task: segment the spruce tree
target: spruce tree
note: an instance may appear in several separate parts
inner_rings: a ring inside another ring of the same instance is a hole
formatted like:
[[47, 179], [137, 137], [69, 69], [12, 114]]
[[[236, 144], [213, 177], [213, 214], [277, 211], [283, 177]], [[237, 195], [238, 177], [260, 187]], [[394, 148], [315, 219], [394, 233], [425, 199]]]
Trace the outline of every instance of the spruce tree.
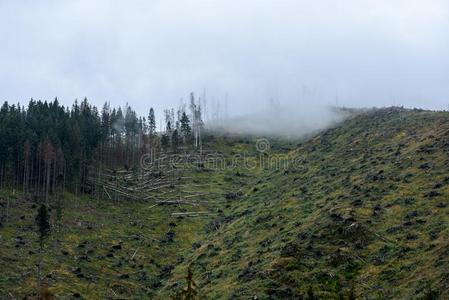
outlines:
[[178, 150], [179, 144], [179, 136], [178, 131], [176, 128], [173, 132], [172, 137], [172, 148], [173, 152], [176, 152]]
[[154, 110], [151, 106], [148, 117], [148, 127], [150, 136], [152, 136], [156, 131], [156, 122]]
[[190, 121], [186, 113], [184, 112], [183, 111], [182, 116], [180, 121], [181, 125], [181, 133], [183, 140], [184, 145], [188, 139], [188, 138], [191, 134], [191, 130]]
[[40, 244], [43, 245], [43, 243], [50, 233], [50, 226], [49, 221], [50, 217], [48, 211], [48, 210], [45, 204], [43, 204], [38, 208], [38, 213], [36, 217], [36, 223], [38, 230]]
[[169, 148], [170, 142], [170, 138], [167, 134], [163, 134], [161, 138], [161, 145], [164, 150], [167, 150]]
[[193, 300], [197, 298], [198, 291], [197, 290], [197, 286], [193, 278], [192, 266], [189, 266], [187, 275], [185, 278], [187, 282], [187, 286], [181, 293], [181, 299], [186, 300]]

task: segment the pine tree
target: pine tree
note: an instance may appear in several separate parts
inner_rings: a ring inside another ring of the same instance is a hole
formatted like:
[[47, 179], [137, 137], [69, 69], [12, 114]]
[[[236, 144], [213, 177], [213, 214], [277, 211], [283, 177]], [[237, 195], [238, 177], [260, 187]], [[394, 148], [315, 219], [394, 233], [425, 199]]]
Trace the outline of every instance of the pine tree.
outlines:
[[181, 299], [186, 300], [193, 300], [197, 298], [198, 291], [197, 290], [197, 286], [193, 278], [192, 266], [189, 266], [187, 275], [185, 278], [187, 282], [187, 286], [181, 293]]
[[38, 228], [39, 240], [41, 244], [42, 244], [49, 235], [50, 233], [50, 226], [49, 221], [50, 217], [46, 205], [42, 204], [38, 210], [38, 213], [35, 220], [36, 220], [36, 224]]
[[168, 135], [164, 133], [165, 134], [162, 134], [161, 138], [160, 142], [161, 140], [161, 145], [164, 150], [167, 150], [169, 148], [170, 144], [170, 139]]
[[52, 144], [48, 138], [45, 138], [44, 142], [43, 143], [43, 156], [44, 168], [45, 176], [44, 174], [45, 186], [45, 200], [48, 205], [48, 202], [50, 190], [51, 172], [52, 162], [54, 158], [54, 148]]
[[151, 106], [148, 117], [148, 127], [150, 136], [154, 135], [156, 131], [156, 122], [154, 110]]
[[178, 150], [179, 144], [179, 136], [178, 131], [176, 128], [173, 132], [172, 137], [172, 144], [171, 142], [173, 152], [176, 152]]
[[186, 113], [184, 112], [183, 111], [182, 116], [180, 122], [181, 123], [180, 127], [181, 133], [183, 139], [183, 143], [185, 144], [188, 138], [189, 136], [190, 138], [191, 132], [190, 121]]
[[111, 115], [110, 107], [109, 103], [106, 102], [103, 107], [102, 114], [102, 118], [101, 116], [102, 122], [102, 138], [104, 142], [107, 142], [109, 140], [111, 132], [111, 118], [110, 113]]
[[[100, 175], [92, 173], [107, 168], [116, 168], [119, 162], [126, 165], [135, 164], [139, 154], [143, 153], [143, 145], [147, 138], [145, 134], [150, 133], [148, 144], [154, 146], [158, 145], [158, 140], [154, 110], [150, 109], [147, 129], [144, 118], [138, 118], [134, 110], [127, 106], [125, 112], [120, 108], [112, 108], [106, 102], [100, 111], [85, 98], [81, 102], [75, 101], [72, 107], [63, 107], [56, 98], [51, 102], [30, 100], [26, 109], [19, 104], [13, 105], [4, 102], [0, 107], [0, 188], [11, 187], [16, 188], [20, 186], [22, 193], [30, 192], [49, 200], [51, 195], [55, 193], [58, 187], [62, 186], [73, 192], [92, 192], [92, 180]], [[164, 145], [170, 147], [173, 131], [177, 129], [178, 139], [173, 146], [177, 148], [182, 135], [181, 125], [174, 122], [174, 109], [169, 109], [167, 113], [169, 124], [169, 143]]]

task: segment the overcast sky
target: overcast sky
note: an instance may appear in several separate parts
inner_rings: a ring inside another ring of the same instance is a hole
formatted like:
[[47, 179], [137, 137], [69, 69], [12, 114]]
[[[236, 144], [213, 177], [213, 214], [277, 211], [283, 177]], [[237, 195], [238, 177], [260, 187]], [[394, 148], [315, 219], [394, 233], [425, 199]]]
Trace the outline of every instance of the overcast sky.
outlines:
[[101, 106], [106, 100], [117, 106], [128, 102], [142, 114], [146, 114], [150, 105], [160, 109], [178, 104], [181, 97], [187, 98], [190, 90], [202, 94], [205, 88], [209, 101], [224, 99], [227, 92], [230, 112], [263, 106], [271, 96], [283, 103], [297, 103], [306, 106], [312, 103], [337, 104], [349, 106], [380, 106], [398, 104], [431, 108], [449, 108], [449, 0], [313, 0], [308, 1], [296, 0], [169, 0], [123, 1], [107, 0], [40, 1], [0, 0], [0, 100], [25, 103], [32, 97], [36, 99], [53, 99], [56, 95], [65, 104], [71, 104], [74, 99], [87, 97], [94, 103]]

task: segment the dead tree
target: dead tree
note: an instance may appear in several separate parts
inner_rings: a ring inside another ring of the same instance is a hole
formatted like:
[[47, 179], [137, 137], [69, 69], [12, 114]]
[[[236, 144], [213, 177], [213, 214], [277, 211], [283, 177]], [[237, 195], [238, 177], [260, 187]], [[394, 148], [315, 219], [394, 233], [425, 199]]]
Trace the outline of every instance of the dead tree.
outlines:
[[190, 95], [190, 107], [192, 119], [192, 129], [194, 140], [194, 145], [195, 149], [202, 149], [201, 132], [204, 124], [203, 123], [202, 119], [201, 104], [196, 104], [194, 95], [193, 91]]

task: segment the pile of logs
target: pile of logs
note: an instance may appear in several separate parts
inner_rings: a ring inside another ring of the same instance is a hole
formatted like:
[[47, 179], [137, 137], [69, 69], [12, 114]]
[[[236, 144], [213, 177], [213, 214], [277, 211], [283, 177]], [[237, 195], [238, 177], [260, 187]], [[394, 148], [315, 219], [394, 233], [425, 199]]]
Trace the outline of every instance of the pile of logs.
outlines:
[[[130, 169], [126, 168], [119, 169], [97, 168], [89, 170], [88, 180], [90, 185], [90, 188], [97, 197], [114, 201], [130, 200], [137, 201], [146, 201], [154, 203], [152, 207], [160, 205], [165, 205], [178, 207], [185, 206], [195, 207], [199, 209], [203, 209], [208, 206], [207, 198], [211, 193], [203, 191], [207, 184], [193, 184], [188, 180], [192, 178], [184, 175], [185, 171], [183, 167], [178, 167], [173, 164], [162, 164], [158, 163], [151, 168]], [[172, 216], [196, 216], [205, 215], [209, 213], [208, 211], [200, 211], [196, 212], [177, 212], [172, 214]]]

